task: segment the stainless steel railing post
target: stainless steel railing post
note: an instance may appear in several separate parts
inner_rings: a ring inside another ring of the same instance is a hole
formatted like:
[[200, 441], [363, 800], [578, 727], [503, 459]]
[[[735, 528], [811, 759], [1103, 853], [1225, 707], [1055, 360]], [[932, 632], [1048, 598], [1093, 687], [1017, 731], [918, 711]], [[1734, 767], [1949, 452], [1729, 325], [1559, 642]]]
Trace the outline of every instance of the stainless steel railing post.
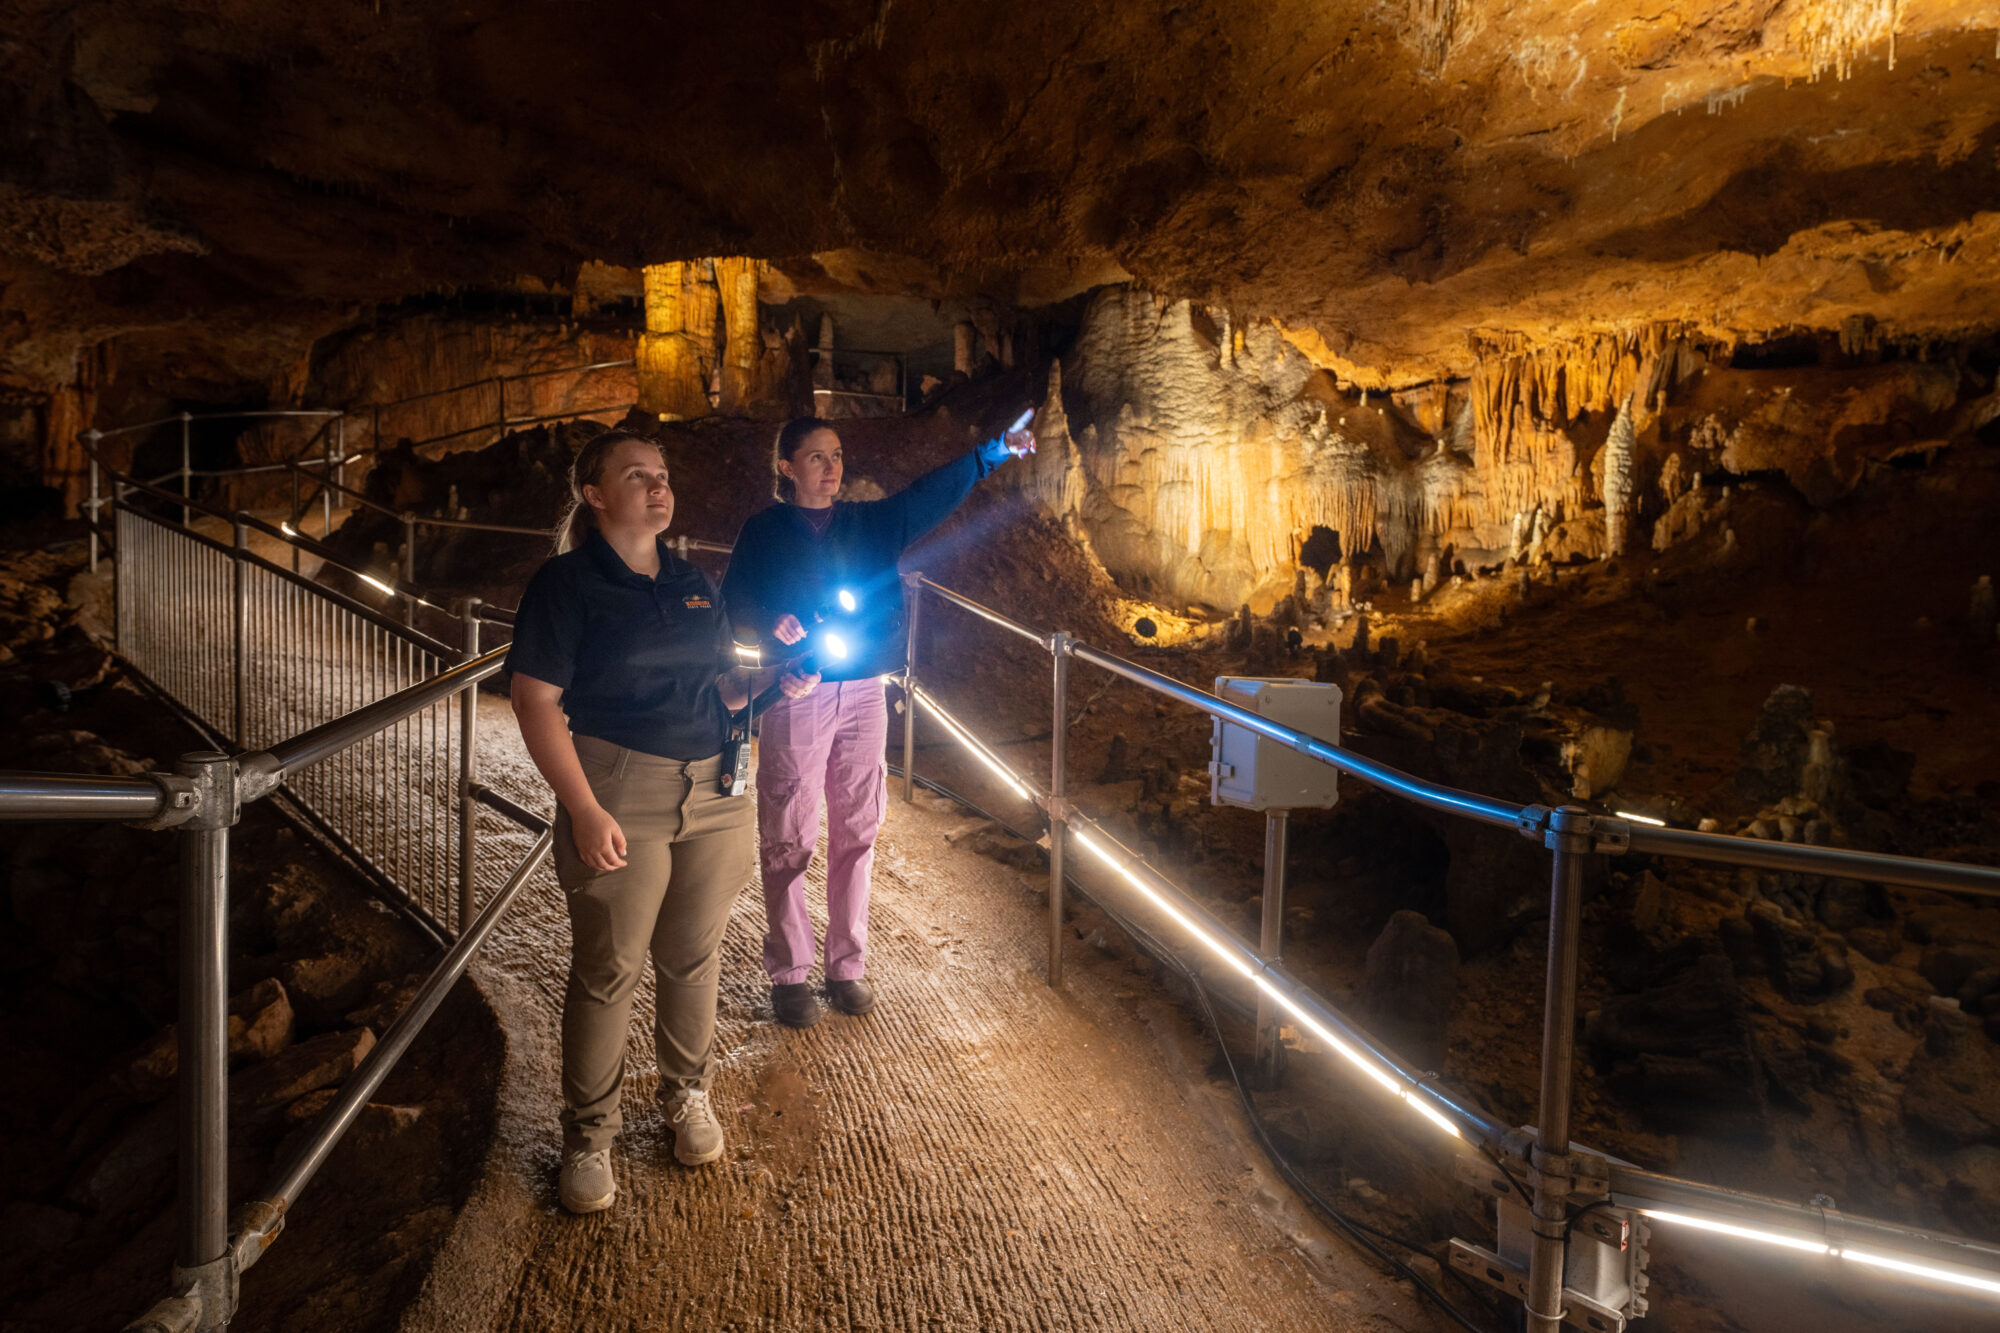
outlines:
[[904, 704], [903, 729], [903, 744], [904, 802], [913, 802], [915, 786], [914, 755], [915, 751], [916, 697], [919, 618], [923, 597], [921, 572], [910, 572], [901, 576], [906, 593], [907, 613], [906, 638], [906, 663], [903, 682]]
[[[1260, 925], [1260, 953], [1273, 966], [1281, 961], [1288, 836], [1288, 811], [1283, 809], [1267, 810], [1264, 875]], [[1279, 1030], [1277, 1011], [1268, 997], [1260, 990], [1257, 1001], [1256, 1029], [1258, 1058], [1267, 1078], [1275, 1083], [1281, 1075], [1284, 1056]]]
[[230, 828], [239, 820], [235, 761], [220, 753], [204, 751], [183, 755], [176, 771], [195, 782], [198, 810], [180, 831], [180, 965], [178, 1021], [178, 1231], [174, 1278], [176, 1291], [197, 1290], [203, 1305], [198, 1330], [223, 1328], [236, 1311], [236, 1290], [229, 1250], [227, 1207], [227, 959], [226, 938]]
[[[126, 528], [121, 527], [119, 539], [113, 549], [113, 608], [112, 647], [122, 655], [128, 652], [125, 629], [125, 600], [132, 590], [128, 582], [131, 565], [127, 558], [125, 534]], [[123, 512], [124, 484], [114, 476], [113, 487], [113, 523], [119, 523], [118, 515]]]
[[1570, 1144], [1577, 985], [1578, 981], [1582, 857], [1592, 851], [1591, 816], [1579, 807], [1564, 807], [1551, 812], [1544, 842], [1553, 852], [1550, 905], [1550, 927], [1537, 1137], [1530, 1154], [1533, 1195], [1533, 1233], [1526, 1307], [1528, 1333], [1557, 1333], [1564, 1321], [1566, 1245], [1571, 1172]]
[[1067, 704], [1071, 634], [1057, 630], [1050, 638], [1049, 647], [1053, 660], [1053, 705], [1051, 771], [1048, 805], [1049, 821], [1049, 932], [1048, 985], [1060, 988], [1063, 978], [1063, 930], [1065, 887], [1065, 839], [1068, 815], [1065, 806], [1068, 715]]
[[[474, 878], [476, 801], [474, 795], [476, 781], [477, 683], [467, 687], [460, 696], [459, 761], [459, 819], [457, 928], [461, 936], [469, 929], [475, 916], [476, 894]], [[478, 615], [481, 599], [469, 596], [461, 603], [462, 643], [461, 662], [468, 662], [480, 655], [481, 626]]]
[[[407, 512], [400, 516], [404, 532], [400, 577], [403, 589], [410, 590], [415, 588], [416, 515]], [[414, 625], [416, 613], [416, 596], [413, 591], [404, 591], [401, 598], [404, 624]]]
[[246, 679], [249, 649], [249, 556], [248, 525], [240, 514], [234, 521], [234, 555], [232, 561], [233, 607], [232, 614], [233, 644], [231, 668], [232, 694], [232, 736], [237, 749], [248, 749]]
[[[344, 462], [336, 465], [336, 449], [340, 458], [344, 460], [344, 418], [336, 418], [336, 430], [332, 436], [325, 439], [323, 447], [323, 459], [324, 479], [322, 487], [322, 508], [323, 512], [322, 541], [330, 538], [332, 530], [333, 490], [332, 483], [336, 481], [344, 482]], [[337, 465], [340, 475], [336, 476]]]
[[100, 496], [100, 469], [96, 450], [101, 434], [95, 429], [84, 432], [90, 463], [89, 469], [90, 487], [88, 505], [90, 513], [89, 552], [89, 571], [94, 574], [98, 570], [100, 554], [99, 524], [101, 503]]
[[[178, 415], [181, 425], [181, 463], [179, 473], [181, 494], [184, 500], [191, 499], [191, 413], [184, 411]], [[191, 507], [185, 502], [182, 507], [182, 523], [183, 527], [191, 525]]]

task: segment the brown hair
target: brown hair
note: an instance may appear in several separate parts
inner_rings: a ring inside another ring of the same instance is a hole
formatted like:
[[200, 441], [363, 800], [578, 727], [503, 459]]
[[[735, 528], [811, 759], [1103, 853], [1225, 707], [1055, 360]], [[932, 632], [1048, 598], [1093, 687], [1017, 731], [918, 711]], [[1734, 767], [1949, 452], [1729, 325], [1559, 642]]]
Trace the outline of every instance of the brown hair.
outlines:
[[629, 430], [610, 429], [594, 437], [578, 452], [571, 466], [569, 480], [571, 504], [557, 527], [556, 553], [561, 554], [579, 547], [597, 526], [594, 512], [582, 493], [585, 486], [599, 484], [605, 465], [614, 449], [624, 442], [637, 442], [655, 449], [661, 449], [658, 441]]
[[796, 488], [792, 479], [785, 476], [777, 465], [781, 461], [791, 461], [807, 437], [820, 430], [834, 430], [832, 423], [819, 417], [806, 416], [788, 421], [779, 431], [775, 440], [773, 457], [774, 495], [780, 500], [788, 503], [795, 502]]

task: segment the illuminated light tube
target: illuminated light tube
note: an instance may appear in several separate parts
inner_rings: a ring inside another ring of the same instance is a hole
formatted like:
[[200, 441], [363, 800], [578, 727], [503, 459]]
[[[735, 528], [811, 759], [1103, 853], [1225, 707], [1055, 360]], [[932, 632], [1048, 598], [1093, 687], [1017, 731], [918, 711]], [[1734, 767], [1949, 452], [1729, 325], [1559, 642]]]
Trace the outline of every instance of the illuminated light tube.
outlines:
[[1642, 1216], [1737, 1238], [1811, 1254], [1821, 1254], [1904, 1275], [1938, 1282], [1994, 1296], [2000, 1296], [2000, 1280], [1962, 1269], [1953, 1269], [1901, 1259], [1865, 1250], [1832, 1246], [1825, 1242], [1665, 1210], [1639, 1209]]
[[1924, 1278], [2000, 1297], [2000, 1281], [1961, 1270], [1951, 1270], [1889, 1257], [1875, 1253], [1848, 1248], [1829, 1251], [1841, 1258], [1911, 1276]]
[[1652, 817], [1624, 811], [1616, 811], [1616, 817], [1630, 821], [1657, 827], [1666, 827], [1666, 821]]
[[1641, 1208], [1639, 1213], [1649, 1218], [1729, 1236], [1807, 1253], [1826, 1254], [1831, 1250], [1825, 1242], [1813, 1240], [1671, 1211]]
[[1326, 1027], [1245, 960], [1241, 952], [1230, 947], [1183, 913], [1127, 865], [1083, 830], [1071, 828], [1071, 837], [1118, 873], [1181, 928], [1246, 977], [1318, 1039], [1451, 1136], [1461, 1137], [1457, 1128], [1430, 1104], [1419, 1089]]
[[1122, 862], [1083, 831], [1072, 827], [1071, 836], [1111, 868], [1186, 931], [1246, 978], [1254, 977], [1255, 973], [1238, 952], [1229, 948], [1176, 908]]
[[916, 691], [916, 698], [955, 738], [1022, 799], [1032, 802], [1034, 798], [1024, 785], [1008, 770], [971, 739], [970, 735], [939, 707], [927, 693]]
[[746, 646], [740, 644], [735, 646], [735, 652], [738, 658], [753, 664], [761, 664], [761, 653], [758, 648]]
[[383, 593], [392, 596], [396, 596], [396, 590], [390, 585], [368, 574], [360, 574], [359, 577], [366, 583]]
[[1408, 1091], [1407, 1085], [1378, 1061], [1369, 1056], [1327, 1028], [1260, 974], [1255, 979], [1260, 989], [1304, 1025], [1317, 1038], [1393, 1094], [1406, 1098]]
[[281, 530], [286, 536], [297, 538], [300, 534], [287, 522], [281, 521], [280, 525]]

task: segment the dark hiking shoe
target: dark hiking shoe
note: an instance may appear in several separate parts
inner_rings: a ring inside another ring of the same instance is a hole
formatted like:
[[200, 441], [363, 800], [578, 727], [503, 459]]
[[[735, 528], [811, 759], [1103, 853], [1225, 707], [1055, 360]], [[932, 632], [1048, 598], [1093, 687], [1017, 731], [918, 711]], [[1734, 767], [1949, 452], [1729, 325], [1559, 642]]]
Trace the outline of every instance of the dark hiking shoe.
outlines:
[[777, 1019], [783, 1024], [796, 1028], [807, 1028], [817, 1023], [825, 1013], [822, 1006], [809, 983], [773, 984], [772, 989], [772, 1005]]
[[872, 985], [864, 977], [848, 980], [834, 980], [827, 983], [828, 997], [833, 1006], [843, 1013], [852, 1016], [861, 1016], [871, 1011], [877, 1001]]

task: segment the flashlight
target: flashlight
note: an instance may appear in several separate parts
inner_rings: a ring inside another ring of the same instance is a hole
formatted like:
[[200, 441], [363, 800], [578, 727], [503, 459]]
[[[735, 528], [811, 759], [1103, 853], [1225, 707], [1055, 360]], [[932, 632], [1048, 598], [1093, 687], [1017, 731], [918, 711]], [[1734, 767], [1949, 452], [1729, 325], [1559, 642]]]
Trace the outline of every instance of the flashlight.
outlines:
[[857, 609], [858, 601], [852, 592], [846, 589], [840, 589], [836, 595], [838, 603], [842, 610], [849, 613], [853, 612]]

